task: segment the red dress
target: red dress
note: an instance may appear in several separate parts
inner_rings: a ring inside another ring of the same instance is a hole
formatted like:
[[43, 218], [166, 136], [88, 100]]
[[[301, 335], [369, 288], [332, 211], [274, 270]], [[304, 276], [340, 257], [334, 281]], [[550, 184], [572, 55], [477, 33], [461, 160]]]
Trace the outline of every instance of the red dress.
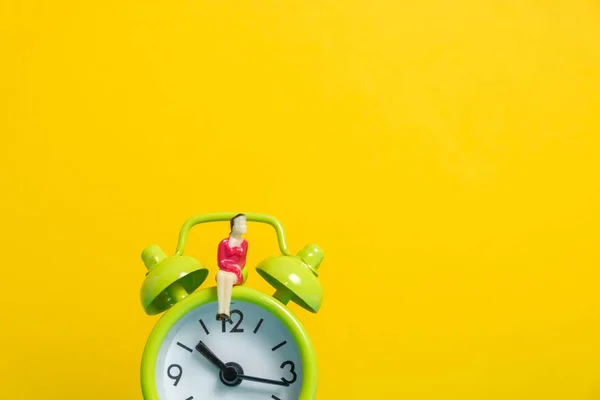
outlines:
[[221, 270], [233, 273], [237, 276], [237, 280], [236, 285], [243, 283], [243, 279], [242, 270], [245, 266], [248, 247], [247, 240], [243, 239], [239, 246], [231, 247], [229, 245], [229, 238], [225, 238], [220, 243], [218, 249], [218, 265]]

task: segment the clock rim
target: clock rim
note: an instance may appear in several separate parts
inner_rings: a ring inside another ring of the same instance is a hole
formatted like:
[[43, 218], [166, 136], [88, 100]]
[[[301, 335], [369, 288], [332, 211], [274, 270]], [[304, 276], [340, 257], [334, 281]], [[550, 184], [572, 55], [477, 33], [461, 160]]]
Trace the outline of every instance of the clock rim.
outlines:
[[[308, 334], [299, 320], [283, 303], [269, 295], [254, 289], [243, 286], [234, 286], [232, 293], [232, 299], [251, 303], [264, 309], [280, 320], [292, 336], [298, 347], [303, 371], [302, 385], [298, 400], [313, 400], [316, 394], [317, 382], [317, 363], [315, 350]], [[198, 307], [218, 299], [216, 285], [195, 292], [178, 302], [163, 314], [154, 327], [147, 340], [143, 353], [141, 368], [141, 379], [142, 393], [144, 400], [159, 400], [155, 379], [155, 371], [159, 350], [165, 338], [173, 326], [189, 312]]]

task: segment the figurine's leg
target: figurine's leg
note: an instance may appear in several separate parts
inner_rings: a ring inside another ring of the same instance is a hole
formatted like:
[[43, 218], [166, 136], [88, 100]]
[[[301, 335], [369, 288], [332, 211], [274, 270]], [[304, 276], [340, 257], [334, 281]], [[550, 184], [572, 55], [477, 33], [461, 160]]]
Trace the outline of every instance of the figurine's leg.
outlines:
[[217, 273], [217, 283], [218, 305], [218, 314], [222, 314], [225, 313], [225, 301], [226, 291], [225, 291], [227, 284], [228, 286], [227, 272], [220, 270]]
[[230, 314], [230, 306], [232, 293], [232, 289], [234, 285], [237, 280], [237, 275], [233, 273], [229, 272], [225, 272], [226, 278], [225, 277], [226, 283], [224, 286], [225, 298], [224, 304], [225, 314], [229, 316]]

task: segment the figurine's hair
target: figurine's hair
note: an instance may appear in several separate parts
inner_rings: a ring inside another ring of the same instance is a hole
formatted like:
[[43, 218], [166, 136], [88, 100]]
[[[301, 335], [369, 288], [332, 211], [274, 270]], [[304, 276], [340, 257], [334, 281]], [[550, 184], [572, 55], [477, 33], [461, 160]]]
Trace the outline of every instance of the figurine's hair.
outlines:
[[234, 224], [236, 219], [240, 217], [245, 217], [245, 214], [241, 213], [238, 214], [231, 218], [230, 223], [230, 229], [232, 232]]

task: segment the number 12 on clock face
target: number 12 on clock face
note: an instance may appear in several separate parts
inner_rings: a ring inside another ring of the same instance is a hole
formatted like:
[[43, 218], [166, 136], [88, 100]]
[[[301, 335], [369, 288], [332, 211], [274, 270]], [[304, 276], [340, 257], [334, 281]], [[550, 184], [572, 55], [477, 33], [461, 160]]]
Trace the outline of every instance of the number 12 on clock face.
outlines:
[[160, 400], [226, 400], [254, 399], [297, 400], [302, 386], [303, 370], [299, 347], [288, 324], [284, 324], [279, 317], [260, 305], [245, 301], [235, 300], [232, 304], [231, 321], [217, 321], [214, 317], [215, 302], [211, 302], [200, 305], [185, 313], [168, 331], [158, 350], [155, 372], [156, 387]]

